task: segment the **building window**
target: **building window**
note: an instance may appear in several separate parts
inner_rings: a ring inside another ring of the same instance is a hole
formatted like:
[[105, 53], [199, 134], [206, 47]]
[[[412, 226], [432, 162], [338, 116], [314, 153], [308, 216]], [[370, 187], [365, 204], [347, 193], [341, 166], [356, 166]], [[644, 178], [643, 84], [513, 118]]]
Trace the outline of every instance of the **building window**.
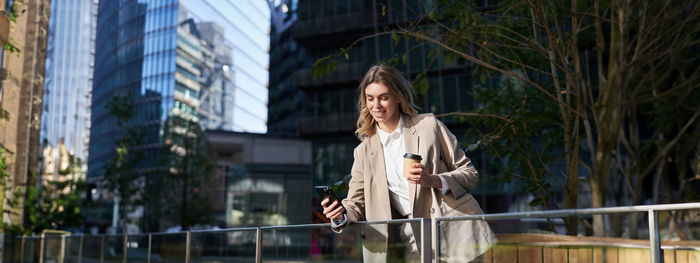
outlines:
[[5, 3], [5, 10], [10, 11], [11, 11], [11, 7], [13, 6], [14, 0], [6, 0]]

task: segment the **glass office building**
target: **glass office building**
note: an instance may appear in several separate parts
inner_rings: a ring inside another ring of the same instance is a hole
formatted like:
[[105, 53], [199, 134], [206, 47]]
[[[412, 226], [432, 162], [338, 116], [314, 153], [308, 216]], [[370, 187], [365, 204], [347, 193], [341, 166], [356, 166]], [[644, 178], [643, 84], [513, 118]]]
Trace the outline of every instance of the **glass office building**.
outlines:
[[79, 160], [83, 177], [87, 169], [88, 146], [90, 126], [90, 112], [93, 66], [95, 30], [96, 26], [97, 0], [53, 0], [51, 4], [51, 13], [47, 46], [47, 57], [45, 65], [45, 76], [41, 126], [42, 168], [41, 172], [52, 180], [57, 180], [57, 169], [63, 170], [68, 164], [66, 158], [61, 158], [61, 152], [66, 152]]
[[268, 77], [269, 59], [268, 51], [269, 47], [269, 41], [270, 10], [267, 1], [252, 0], [230, 1], [206, 0], [180, 0], [181, 5], [189, 10], [192, 17], [198, 22], [212, 22], [220, 26], [224, 41], [231, 46], [232, 65], [230, 69], [233, 73], [233, 83], [234, 89], [233, 98], [234, 104], [232, 109], [233, 119], [233, 131], [257, 133], [265, 133], [267, 129]]
[[270, 64], [274, 66], [270, 68], [268, 119], [267, 117], [268, 134], [282, 136], [300, 137], [299, 122], [303, 116], [304, 98], [304, 92], [297, 87], [294, 71], [314, 63], [307, 51], [292, 38], [292, 28], [297, 19], [297, 7], [299, 3], [295, 0], [280, 3], [272, 9], [271, 15], [270, 54]]
[[[114, 95], [127, 95], [133, 99], [134, 116], [126, 123], [126, 127], [139, 129], [144, 132], [134, 149], [146, 153], [138, 166], [139, 172], [157, 171], [157, 163], [166, 121], [172, 116], [197, 122], [205, 129], [230, 130], [264, 133], [266, 120], [268, 47], [269, 43], [266, 29], [269, 24], [269, 11], [265, 3], [260, 1], [244, 1], [226, 2], [199, 0], [195, 1], [161, 0], [157, 1], [125, 0], [124, 1], [99, 1], [96, 36], [94, 75], [88, 173], [88, 183], [96, 184], [104, 173], [104, 165], [116, 155], [115, 142], [126, 131], [117, 125], [117, 118], [111, 115], [107, 106]], [[99, 219], [87, 216], [95, 225], [106, 225], [109, 219], [104, 216]], [[93, 215], [101, 215], [110, 214], [97, 211]]]

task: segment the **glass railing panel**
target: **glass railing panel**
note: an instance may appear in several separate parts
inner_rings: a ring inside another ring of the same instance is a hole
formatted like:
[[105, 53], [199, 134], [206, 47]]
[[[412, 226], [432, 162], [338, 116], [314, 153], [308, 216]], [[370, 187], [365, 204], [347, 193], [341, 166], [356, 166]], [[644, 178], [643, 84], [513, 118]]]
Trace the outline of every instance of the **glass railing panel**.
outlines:
[[22, 262], [28, 262], [26, 263], [33, 262], [39, 262], [40, 256], [41, 241], [41, 237], [25, 237], [24, 242], [24, 250], [22, 254]]
[[151, 245], [150, 262], [154, 263], [157, 262], [170, 262], [174, 263], [185, 262], [186, 254], [186, 244], [187, 234], [184, 232], [179, 232], [177, 233], [164, 233], [152, 234], [151, 239]]
[[20, 257], [22, 252], [22, 248], [21, 244], [23, 238], [20, 236], [4, 235], [4, 246], [3, 250], [2, 257], [3, 262], [20, 262]]
[[417, 221], [413, 223], [393, 222], [392, 223], [350, 224], [340, 233], [335, 233], [326, 225], [286, 228], [264, 228], [263, 233], [262, 262], [292, 261], [299, 262], [371, 262], [389, 260], [398, 260], [403, 261], [409, 258], [418, 260], [420, 256], [420, 225]]
[[107, 236], [95, 235], [87, 235], [83, 237], [82, 248], [82, 254], [81, 263], [97, 263], [101, 262], [101, 255], [106, 237]]
[[127, 249], [126, 258], [127, 256], [127, 262], [140, 263], [144, 263], [148, 262], [148, 255], [149, 235], [127, 235], [127, 241], [126, 245]]
[[[440, 236], [438, 249], [440, 260], [448, 261], [452, 260], [480, 262], [509, 262], [513, 261], [528, 262], [602, 262], [606, 259], [618, 259], [622, 262], [644, 262], [650, 258], [648, 220], [647, 212], [623, 212], [611, 214], [570, 216], [564, 217], [534, 217], [520, 218], [516, 217], [481, 220], [438, 221], [438, 227]], [[489, 232], [484, 230], [487, 223], [499, 242], [490, 244]], [[596, 216], [602, 220], [602, 233], [595, 235]]]
[[191, 262], [195, 263], [216, 262], [255, 262], [256, 238], [256, 230], [223, 230], [221, 231], [195, 232], [191, 232]]
[[361, 249], [355, 245], [359, 239], [359, 225], [351, 225], [346, 228], [342, 234], [337, 234], [331, 231], [328, 226], [319, 225], [300, 228], [264, 229], [262, 239], [262, 262], [291, 261], [320, 262], [354, 262], [361, 259]]
[[103, 263], [123, 263], [124, 257], [124, 235], [107, 235], [104, 237], [103, 256]]
[[64, 246], [63, 263], [76, 263], [80, 262], [79, 257], [81, 252], [80, 247], [81, 249], [81, 240], [82, 236], [64, 236]]
[[60, 255], [61, 250], [62, 240], [60, 236], [52, 235], [48, 235], [44, 237], [43, 249], [43, 262], [48, 263], [58, 263]]
[[693, 209], [691, 210], [682, 210], [658, 211], [659, 233], [663, 262], [700, 262], [700, 209]]

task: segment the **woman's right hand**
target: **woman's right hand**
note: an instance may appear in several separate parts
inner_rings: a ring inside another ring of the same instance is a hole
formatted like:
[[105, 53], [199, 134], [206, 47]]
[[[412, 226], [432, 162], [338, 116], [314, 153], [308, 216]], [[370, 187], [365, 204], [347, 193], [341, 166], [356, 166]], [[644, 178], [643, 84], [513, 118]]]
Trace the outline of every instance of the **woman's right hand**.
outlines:
[[333, 202], [329, 204], [330, 200], [330, 198], [326, 197], [321, 202], [321, 206], [324, 208], [323, 213], [326, 217], [326, 218], [337, 221], [342, 219], [342, 216], [345, 211], [343, 206], [339, 204], [338, 200], [334, 200]]

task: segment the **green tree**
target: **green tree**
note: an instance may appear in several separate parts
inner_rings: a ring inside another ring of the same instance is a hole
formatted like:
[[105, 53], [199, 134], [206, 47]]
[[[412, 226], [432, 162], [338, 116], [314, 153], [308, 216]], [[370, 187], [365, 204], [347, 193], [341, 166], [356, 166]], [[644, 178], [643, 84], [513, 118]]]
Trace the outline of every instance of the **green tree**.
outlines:
[[144, 172], [141, 168], [145, 155], [142, 151], [136, 149], [136, 146], [141, 145], [145, 134], [144, 129], [129, 125], [136, 113], [134, 98], [130, 93], [123, 94], [115, 94], [107, 104], [107, 108], [111, 116], [116, 118], [120, 137], [115, 142], [115, 146], [116, 156], [105, 164], [104, 169], [104, 180], [106, 187], [114, 196], [114, 201], [118, 203], [119, 226], [125, 227], [127, 214], [134, 211], [139, 206], [143, 204], [143, 191], [145, 184], [145, 176]]
[[68, 178], [71, 175], [68, 170], [60, 172], [64, 179], [46, 181], [41, 187], [31, 186], [27, 188], [27, 201], [25, 202], [28, 220], [28, 224], [25, 227], [25, 233], [31, 233], [38, 234], [47, 229], [59, 229], [64, 230], [73, 229], [77, 229], [81, 227], [84, 219], [82, 209], [85, 205], [85, 192], [87, 188], [84, 180], [76, 177]]
[[[59, 171], [59, 175], [56, 180], [48, 180], [38, 185], [31, 185], [26, 188], [26, 200], [24, 203], [25, 218], [26, 218], [24, 227], [19, 227], [15, 226], [13, 231], [20, 231], [26, 234], [38, 234], [47, 229], [76, 229], [82, 226], [84, 217], [81, 209], [85, 206], [85, 199], [86, 183], [81, 177], [81, 163], [80, 159], [70, 154], [69, 159], [70, 163], [66, 169]], [[10, 202], [11, 206], [17, 206], [17, 202]], [[13, 199], [19, 197], [19, 193], [15, 193]]]
[[214, 157], [209, 149], [205, 133], [204, 133], [195, 116], [185, 113], [171, 114], [163, 126], [163, 145], [159, 154], [160, 162], [160, 173], [151, 183], [151, 193], [155, 195], [152, 201], [154, 211], [158, 211], [161, 218], [168, 218], [167, 223], [180, 226], [184, 229], [188, 229], [193, 226], [212, 223], [211, 191], [214, 187], [212, 183], [213, 163]]

